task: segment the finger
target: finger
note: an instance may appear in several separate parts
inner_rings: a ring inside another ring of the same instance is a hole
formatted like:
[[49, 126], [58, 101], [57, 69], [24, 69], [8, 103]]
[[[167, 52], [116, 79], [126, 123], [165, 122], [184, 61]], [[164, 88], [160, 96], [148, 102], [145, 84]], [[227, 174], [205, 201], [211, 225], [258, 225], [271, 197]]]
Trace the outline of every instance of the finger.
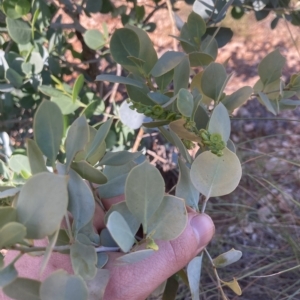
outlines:
[[[188, 225], [182, 234], [176, 239], [172, 241], [160, 241], [156, 243], [159, 245], [159, 250], [147, 259], [134, 264], [122, 266], [116, 265], [110, 260], [106, 267], [111, 271], [110, 279], [105, 291], [104, 300], [142, 300], [148, 297], [151, 293], [155, 289], [168, 278], [188, 264], [188, 262], [198, 254], [209, 242], [214, 235], [215, 227], [210, 217], [204, 214], [198, 215], [192, 212], [189, 216]], [[115, 258], [120, 254], [111, 252], [110, 257]]]

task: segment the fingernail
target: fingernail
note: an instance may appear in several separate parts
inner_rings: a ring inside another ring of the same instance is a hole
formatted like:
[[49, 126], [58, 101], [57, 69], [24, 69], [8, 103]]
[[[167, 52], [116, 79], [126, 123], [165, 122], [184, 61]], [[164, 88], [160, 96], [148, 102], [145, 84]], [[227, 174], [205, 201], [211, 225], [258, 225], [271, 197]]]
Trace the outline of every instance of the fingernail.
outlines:
[[192, 218], [190, 222], [191, 225], [195, 234], [199, 247], [204, 247], [209, 243], [213, 236], [215, 232], [215, 227], [212, 220], [208, 215], [204, 214], [199, 214]]

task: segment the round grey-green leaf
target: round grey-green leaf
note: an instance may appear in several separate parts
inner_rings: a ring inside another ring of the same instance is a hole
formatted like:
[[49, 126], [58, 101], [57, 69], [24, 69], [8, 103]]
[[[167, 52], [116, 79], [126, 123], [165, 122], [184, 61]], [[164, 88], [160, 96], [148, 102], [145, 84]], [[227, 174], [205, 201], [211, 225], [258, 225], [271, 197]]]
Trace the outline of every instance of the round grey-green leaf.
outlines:
[[45, 279], [45, 280], [41, 285], [40, 290], [40, 294], [41, 300], [51, 300], [55, 299], [66, 300], [88, 300], [88, 292], [87, 287], [85, 283], [81, 277], [74, 275], [70, 275], [66, 272], [62, 270], [58, 270]]
[[31, 28], [28, 23], [24, 21], [21, 19], [17, 19], [15, 20], [7, 17], [6, 21], [9, 34], [13, 40], [17, 43], [22, 45], [25, 44], [29, 43], [31, 39]]
[[180, 89], [177, 96], [177, 107], [180, 113], [185, 116], [188, 117], [190, 117], [191, 116], [193, 111], [194, 105], [193, 95], [186, 89]]
[[17, 221], [24, 225], [27, 230], [26, 238], [31, 239], [41, 239], [54, 233], [59, 227], [63, 217], [67, 210], [68, 199], [67, 186], [67, 177], [58, 175], [51, 173], [40, 173], [30, 178], [22, 188], [18, 198], [16, 209], [17, 213]]
[[97, 29], [90, 29], [85, 32], [83, 36], [85, 42], [87, 46], [93, 50], [97, 50], [104, 46], [105, 42], [105, 39], [102, 33]]
[[225, 148], [223, 156], [219, 157], [209, 151], [206, 151], [200, 154], [194, 161], [192, 165], [190, 174], [192, 182], [199, 192], [203, 194], [207, 197], [211, 197], [222, 196], [230, 193], [238, 186], [242, 173], [241, 165], [239, 160], [235, 153], [231, 152], [229, 149]]
[[14, 244], [22, 242], [22, 241], [25, 237], [26, 233], [26, 228], [22, 224], [15, 222], [10, 222], [3, 226], [0, 230], [0, 248], [13, 246]]

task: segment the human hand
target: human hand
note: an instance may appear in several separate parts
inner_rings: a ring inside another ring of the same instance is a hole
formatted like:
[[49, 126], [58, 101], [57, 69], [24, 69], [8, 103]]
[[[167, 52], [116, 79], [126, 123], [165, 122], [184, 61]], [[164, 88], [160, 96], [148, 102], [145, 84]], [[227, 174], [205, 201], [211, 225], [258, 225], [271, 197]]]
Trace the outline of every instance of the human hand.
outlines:
[[[123, 254], [114, 252], [108, 254], [110, 258], [105, 268], [110, 271], [110, 278], [104, 294], [104, 300], [144, 300], [161, 284], [169, 277], [181, 269], [205, 247], [211, 239], [214, 233], [214, 225], [210, 217], [205, 214], [200, 215], [190, 209], [188, 216], [188, 222], [186, 227], [182, 234], [174, 240], [170, 241], [156, 241], [160, 249], [146, 259], [136, 263], [128, 265], [116, 265], [114, 260]], [[39, 272], [42, 257], [33, 257], [25, 254], [15, 265], [20, 276], [39, 280], [43, 280], [53, 272], [59, 269], [63, 269], [72, 274], [73, 272], [69, 256], [58, 253], [53, 253], [45, 271], [40, 277]], [[100, 299], [99, 279], [97, 275], [94, 279], [88, 283], [90, 300]], [[94, 221], [94, 225], [98, 231], [104, 228], [104, 211], [97, 205]], [[123, 195], [112, 199], [107, 199], [103, 204], [107, 207], [113, 204], [124, 200]], [[10, 251], [5, 258], [5, 262], [9, 264], [18, 253], [14, 251]], [[0, 300], [4, 300], [11, 299], [0, 292]], [[41, 241], [38, 245], [45, 245], [45, 241]]]

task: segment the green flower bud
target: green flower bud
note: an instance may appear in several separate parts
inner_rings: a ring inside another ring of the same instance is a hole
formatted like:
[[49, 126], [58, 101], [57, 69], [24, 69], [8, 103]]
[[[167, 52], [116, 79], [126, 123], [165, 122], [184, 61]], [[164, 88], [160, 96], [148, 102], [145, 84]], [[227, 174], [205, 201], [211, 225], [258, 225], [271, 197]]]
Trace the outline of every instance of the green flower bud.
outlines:
[[220, 134], [216, 133], [212, 134], [210, 136], [210, 141], [215, 144], [220, 143], [222, 140], [222, 136]]
[[164, 109], [159, 105], [155, 105], [154, 107], [153, 105], [152, 111], [154, 115], [158, 117], [164, 113]]

